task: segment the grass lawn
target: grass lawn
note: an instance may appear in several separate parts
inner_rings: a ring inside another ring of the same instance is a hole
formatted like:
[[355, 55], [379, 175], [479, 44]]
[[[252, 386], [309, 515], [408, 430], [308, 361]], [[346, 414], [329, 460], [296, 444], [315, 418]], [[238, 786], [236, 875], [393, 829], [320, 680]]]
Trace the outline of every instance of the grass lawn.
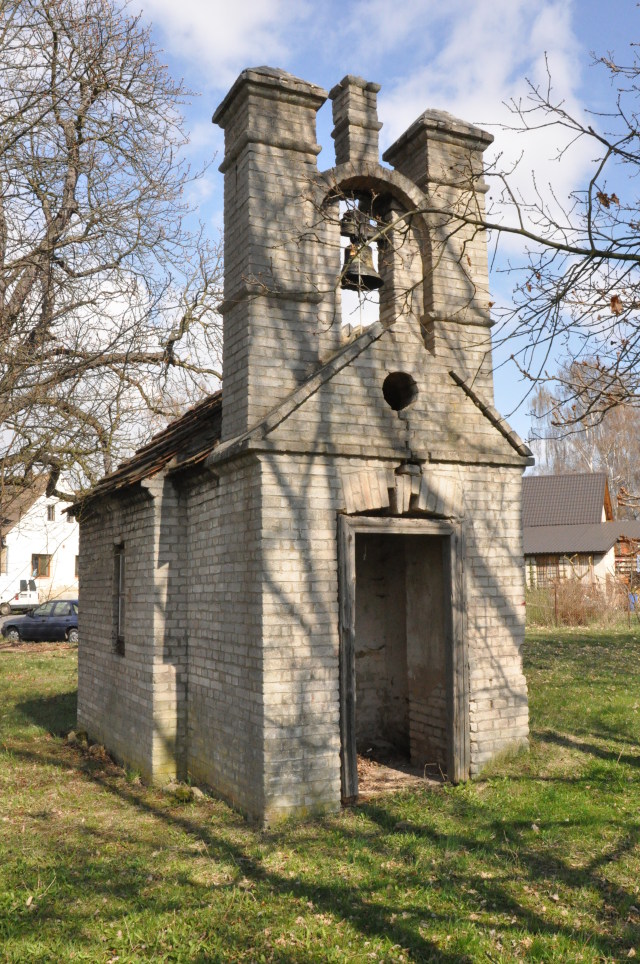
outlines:
[[68, 645], [17, 648], [0, 652], [0, 961], [281, 961], [618, 961], [640, 956], [640, 626], [629, 632], [548, 631], [529, 634], [524, 662], [531, 691], [532, 750], [504, 759], [473, 784], [393, 794], [321, 821], [264, 832], [251, 827], [224, 804], [209, 798], [186, 804], [139, 784], [99, 752], [66, 745], [61, 736], [75, 724], [76, 651]]

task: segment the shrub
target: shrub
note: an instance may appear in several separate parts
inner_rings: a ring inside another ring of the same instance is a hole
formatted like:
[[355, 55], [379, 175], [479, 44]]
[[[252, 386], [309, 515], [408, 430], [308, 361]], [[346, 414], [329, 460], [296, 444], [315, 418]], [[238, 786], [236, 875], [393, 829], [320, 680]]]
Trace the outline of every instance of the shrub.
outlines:
[[619, 623], [626, 617], [628, 610], [628, 589], [622, 584], [611, 580], [606, 583], [589, 583], [574, 579], [566, 579], [544, 588], [532, 588], [526, 590], [526, 612], [527, 624], [539, 626], [581, 626], [590, 625], [611, 626]]

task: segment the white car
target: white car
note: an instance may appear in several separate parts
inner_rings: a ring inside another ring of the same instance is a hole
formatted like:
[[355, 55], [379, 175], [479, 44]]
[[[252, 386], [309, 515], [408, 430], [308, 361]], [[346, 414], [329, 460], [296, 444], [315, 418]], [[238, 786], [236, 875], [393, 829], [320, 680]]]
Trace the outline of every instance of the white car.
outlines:
[[30, 609], [38, 605], [40, 601], [35, 579], [20, 579], [19, 586], [5, 587], [0, 594], [0, 615], [8, 615], [12, 612]]

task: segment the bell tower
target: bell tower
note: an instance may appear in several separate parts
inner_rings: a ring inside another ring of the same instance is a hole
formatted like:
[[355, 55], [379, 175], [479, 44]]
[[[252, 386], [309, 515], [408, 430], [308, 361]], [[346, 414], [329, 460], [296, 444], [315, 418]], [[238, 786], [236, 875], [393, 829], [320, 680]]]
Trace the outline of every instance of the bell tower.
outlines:
[[[341, 347], [341, 287], [367, 293], [379, 288], [380, 322], [394, 325], [403, 315], [417, 319], [427, 348], [464, 379], [477, 387], [489, 404], [493, 398], [487, 254], [484, 215], [483, 153], [493, 136], [442, 111], [426, 110], [383, 155], [394, 170], [380, 166], [378, 150], [377, 84], [348, 74], [330, 92], [276, 68], [262, 67], [243, 70], [212, 118], [225, 132], [225, 157], [220, 169], [224, 173], [225, 245], [222, 436], [224, 441], [249, 430]], [[317, 162], [316, 115], [328, 96], [332, 99], [336, 168], [319, 175]], [[350, 238], [345, 260], [340, 266], [340, 235]], [[350, 209], [340, 218], [340, 199], [349, 201]], [[378, 269], [371, 259], [372, 246], [378, 244]]]

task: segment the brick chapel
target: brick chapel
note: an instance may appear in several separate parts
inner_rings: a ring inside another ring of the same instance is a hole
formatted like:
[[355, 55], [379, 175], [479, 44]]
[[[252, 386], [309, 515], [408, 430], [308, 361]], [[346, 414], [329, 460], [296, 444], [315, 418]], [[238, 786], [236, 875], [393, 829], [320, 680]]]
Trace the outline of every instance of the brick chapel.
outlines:
[[[78, 722], [92, 737], [151, 782], [189, 777], [262, 823], [335, 809], [358, 796], [357, 752], [374, 747], [400, 754], [422, 771], [432, 767], [458, 782], [476, 774], [497, 752], [528, 739], [527, 691], [519, 653], [524, 631], [521, 483], [532, 453], [494, 409], [482, 156], [492, 136], [441, 111], [426, 110], [383, 155], [378, 153], [377, 85], [347, 75], [330, 93], [280, 70], [263, 67], [243, 71], [213, 116], [225, 133], [225, 244], [223, 389], [190, 410], [101, 482], [73, 509], [80, 521], [80, 630]], [[332, 100], [336, 165], [319, 172], [315, 114], [329, 96]], [[361, 298], [377, 298], [379, 317], [366, 327], [343, 323], [342, 298], [349, 287]]]

